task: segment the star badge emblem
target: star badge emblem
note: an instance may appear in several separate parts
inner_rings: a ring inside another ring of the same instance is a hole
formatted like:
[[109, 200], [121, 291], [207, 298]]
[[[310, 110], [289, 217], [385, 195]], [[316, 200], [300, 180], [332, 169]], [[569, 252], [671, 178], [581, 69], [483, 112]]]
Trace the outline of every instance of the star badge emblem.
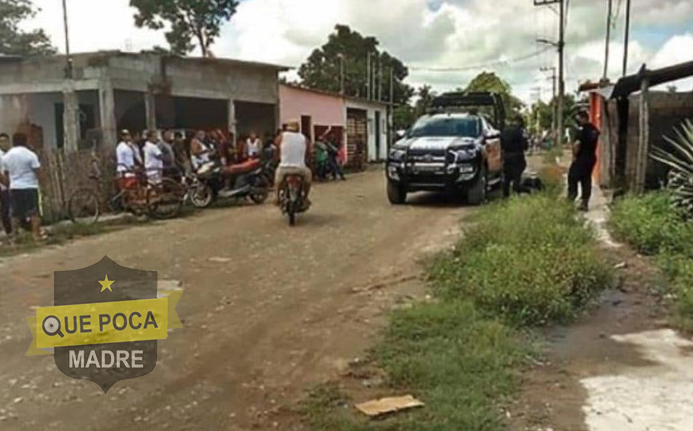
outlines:
[[101, 292], [105, 292], [103, 291], [108, 290], [112, 292], [112, 290], [111, 286], [114, 282], [113, 280], [109, 280], [107, 275], [105, 275], [105, 279], [102, 281], [100, 281], [98, 282], [102, 285]]

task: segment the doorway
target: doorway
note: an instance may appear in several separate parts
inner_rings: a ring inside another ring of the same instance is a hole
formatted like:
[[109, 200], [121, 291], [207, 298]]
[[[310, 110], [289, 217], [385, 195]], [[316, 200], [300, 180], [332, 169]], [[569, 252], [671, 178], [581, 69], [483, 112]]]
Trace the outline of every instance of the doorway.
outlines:
[[381, 159], [381, 153], [380, 149], [381, 145], [381, 113], [379, 110], [375, 112], [375, 149], [374, 160], [377, 161]]
[[312, 133], [312, 120], [311, 116], [301, 116], [301, 131], [309, 142], [313, 141], [312, 140], [311, 131]]

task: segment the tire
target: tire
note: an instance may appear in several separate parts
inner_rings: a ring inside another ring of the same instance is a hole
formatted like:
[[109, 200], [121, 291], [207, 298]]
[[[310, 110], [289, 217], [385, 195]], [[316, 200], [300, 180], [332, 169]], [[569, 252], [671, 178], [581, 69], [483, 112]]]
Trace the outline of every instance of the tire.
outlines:
[[190, 200], [193, 205], [197, 208], [201, 209], [206, 208], [210, 206], [214, 200], [214, 193], [212, 189], [209, 185], [203, 183], [199, 183], [191, 188], [189, 195]]
[[297, 207], [296, 202], [291, 200], [291, 197], [287, 189], [286, 213], [288, 217], [289, 225], [294, 227], [296, 219]]
[[388, 179], [387, 186], [387, 196], [390, 203], [394, 205], [400, 205], [405, 203], [407, 194], [406, 190], [402, 187], [389, 180]]
[[471, 187], [467, 194], [467, 199], [469, 204], [476, 206], [480, 205], [486, 202], [487, 198], [488, 186], [488, 175], [485, 166], [483, 166], [479, 174], [479, 177], [475, 184]]
[[100, 207], [99, 198], [96, 192], [91, 189], [79, 189], [72, 194], [68, 203], [68, 215], [73, 223], [81, 225], [90, 225], [94, 224], [98, 221], [100, 214]]
[[149, 187], [148, 194], [149, 212], [152, 217], [161, 220], [174, 218], [178, 216], [182, 207], [185, 196], [185, 190], [181, 184], [169, 178], [164, 178], [160, 184]]
[[289, 210], [288, 215], [289, 224], [290, 226], [294, 226], [295, 224], [295, 220], [296, 216], [295, 212], [292, 207], [292, 209]]
[[253, 189], [249, 195], [250, 199], [256, 204], [263, 204], [267, 199], [269, 195], [269, 187], [267, 179], [263, 176], [259, 176], [257, 180], [257, 184], [253, 185]]

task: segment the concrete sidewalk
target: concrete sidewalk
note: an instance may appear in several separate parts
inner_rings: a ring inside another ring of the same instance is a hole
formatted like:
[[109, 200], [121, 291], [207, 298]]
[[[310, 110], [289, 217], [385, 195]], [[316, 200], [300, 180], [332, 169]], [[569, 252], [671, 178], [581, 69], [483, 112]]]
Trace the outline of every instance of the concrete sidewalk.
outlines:
[[602, 189], [596, 185], [593, 185], [592, 191], [592, 195], [589, 207], [589, 211], [585, 213], [585, 217], [596, 231], [597, 239], [606, 246], [614, 248], [621, 247], [622, 245], [614, 241], [607, 228], [607, 224], [609, 216], [609, 204], [610, 200]]

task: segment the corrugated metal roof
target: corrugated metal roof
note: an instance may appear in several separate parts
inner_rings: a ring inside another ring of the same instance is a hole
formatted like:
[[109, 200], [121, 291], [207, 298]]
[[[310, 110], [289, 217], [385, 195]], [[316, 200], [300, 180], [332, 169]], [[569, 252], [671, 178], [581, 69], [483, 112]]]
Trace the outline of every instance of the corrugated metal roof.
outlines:
[[637, 74], [626, 76], [617, 81], [609, 95], [608, 98], [615, 98], [626, 97], [632, 93], [640, 90], [643, 80], [648, 79], [650, 86], [654, 86], [693, 76], [693, 61], [691, 61], [667, 67], [654, 70], [648, 70], [644, 64]]

